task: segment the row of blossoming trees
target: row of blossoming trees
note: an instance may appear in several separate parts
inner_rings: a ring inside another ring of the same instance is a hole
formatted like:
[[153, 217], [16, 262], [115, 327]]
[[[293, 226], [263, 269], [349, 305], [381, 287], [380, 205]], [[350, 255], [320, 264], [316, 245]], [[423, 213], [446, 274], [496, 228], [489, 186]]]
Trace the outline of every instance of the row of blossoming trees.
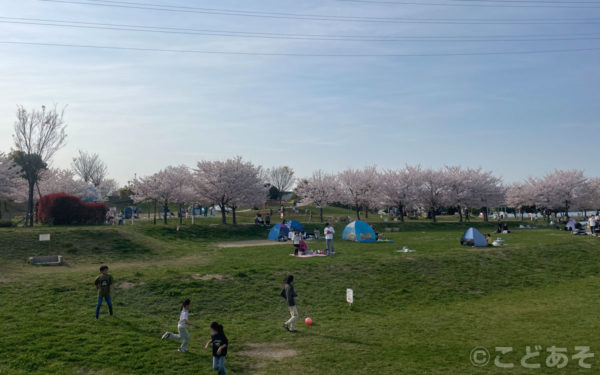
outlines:
[[357, 169], [349, 169], [333, 174], [318, 170], [307, 178], [294, 179], [292, 168], [278, 167], [268, 170], [237, 157], [223, 161], [201, 161], [193, 168], [182, 166], [170, 166], [152, 175], [135, 180], [133, 185], [134, 199], [138, 201], [150, 200], [164, 206], [165, 222], [169, 203], [177, 203], [181, 207], [187, 203], [217, 204], [221, 210], [222, 220], [225, 224], [227, 211], [231, 212], [233, 222], [236, 223], [236, 212], [241, 206], [262, 207], [266, 200], [269, 187], [273, 185], [273, 175], [286, 181], [277, 187], [295, 187], [296, 194], [302, 199], [312, 203], [319, 208], [321, 221], [323, 220], [323, 208], [334, 203], [344, 204], [355, 209], [357, 219], [377, 209], [393, 208], [403, 222], [406, 212], [424, 209], [430, 212], [435, 222], [436, 212], [443, 208], [452, 208], [458, 213], [460, 222], [473, 209], [481, 210], [486, 221], [489, 210], [504, 206], [512, 208], [522, 215], [527, 211], [548, 215], [561, 212], [568, 215], [569, 210], [597, 210], [600, 206], [600, 178], [585, 178], [583, 171], [575, 170], [557, 170], [540, 178], [530, 178], [523, 182], [505, 186], [502, 180], [489, 171], [455, 166], [448, 166], [438, 169], [424, 169], [418, 166], [408, 166], [398, 169], [379, 170], [373, 166]]

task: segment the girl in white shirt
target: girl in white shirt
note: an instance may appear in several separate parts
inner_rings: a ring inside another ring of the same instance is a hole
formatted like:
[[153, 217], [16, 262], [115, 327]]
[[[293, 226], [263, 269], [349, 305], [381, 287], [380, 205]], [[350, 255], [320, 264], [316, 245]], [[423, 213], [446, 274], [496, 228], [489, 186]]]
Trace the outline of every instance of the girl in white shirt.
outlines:
[[178, 350], [180, 352], [188, 352], [188, 344], [190, 337], [187, 326], [192, 326], [198, 329], [198, 325], [195, 324], [189, 321], [189, 312], [191, 305], [190, 299], [186, 299], [183, 303], [180, 309], [180, 316], [178, 324], [178, 329], [179, 335], [171, 332], [166, 332], [162, 337], [163, 340], [168, 339], [182, 342]]

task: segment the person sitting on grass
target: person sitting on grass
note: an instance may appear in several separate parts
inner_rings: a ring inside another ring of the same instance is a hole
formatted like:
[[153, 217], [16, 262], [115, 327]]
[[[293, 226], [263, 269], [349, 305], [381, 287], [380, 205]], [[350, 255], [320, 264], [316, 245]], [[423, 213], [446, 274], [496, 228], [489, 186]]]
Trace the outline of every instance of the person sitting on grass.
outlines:
[[281, 297], [285, 299], [287, 305], [291, 316], [289, 320], [283, 323], [283, 327], [287, 330], [292, 333], [296, 333], [296, 321], [298, 318], [298, 312], [297, 307], [295, 302], [295, 298], [297, 295], [292, 284], [294, 279], [293, 275], [288, 275], [285, 280], [285, 284], [280, 294]]
[[302, 238], [301, 237], [297, 251], [298, 251], [300, 255], [305, 255], [306, 251], [307, 251], [308, 247], [305, 240]]
[[180, 308], [180, 317], [178, 323], [178, 329], [179, 335], [171, 332], [166, 332], [162, 337], [163, 340], [168, 339], [181, 342], [181, 344], [178, 351], [184, 353], [188, 351], [188, 344], [190, 337], [187, 326], [192, 326], [198, 329], [197, 325], [189, 321], [189, 313], [191, 305], [190, 299], [186, 299]]
[[225, 359], [227, 354], [227, 350], [229, 342], [224, 332], [223, 326], [216, 322], [212, 322], [210, 326], [210, 330], [211, 340], [205, 345], [205, 349], [208, 349], [209, 345], [212, 344], [213, 365], [213, 369], [218, 372], [219, 375], [226, 375], [227, 373], [225, 366]]
[[108, 306], [109, 312], [112, 317], [113, 313], [113, 307], [111, 297], [111, 295], [114, 291], [114, 281], [112, 276], [108, 272], [109, 266], [103, 265], [99, 269], [101, 274], [96, 278], [94, 283], [98, 294], [97, 304], [96, 308], [95, 315], [96, 320], [98, 320], [101, 306], [104, 298]]
[[492, 246], [492, 241], [491, 236], [489, 233], [485, 235], [486, 240], [487, 242], [487, 246]]

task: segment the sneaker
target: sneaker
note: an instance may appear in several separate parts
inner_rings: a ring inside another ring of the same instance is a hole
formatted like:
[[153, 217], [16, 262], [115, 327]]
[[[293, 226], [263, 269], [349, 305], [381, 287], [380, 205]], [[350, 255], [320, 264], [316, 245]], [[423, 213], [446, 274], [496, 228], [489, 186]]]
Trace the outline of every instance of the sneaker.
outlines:
[[168, 332], [166, 332], [161, 338], [162, 340], [167, 339], [170, 337], [170, 333]]
[[289, 331], [288, 324], [287, 323], [283, 323], [284, 330], [285, 329]]
[[178, 351], [182, 353], [186, 353], [188, 351], [180, 348], [179, 349], [178, 347]]

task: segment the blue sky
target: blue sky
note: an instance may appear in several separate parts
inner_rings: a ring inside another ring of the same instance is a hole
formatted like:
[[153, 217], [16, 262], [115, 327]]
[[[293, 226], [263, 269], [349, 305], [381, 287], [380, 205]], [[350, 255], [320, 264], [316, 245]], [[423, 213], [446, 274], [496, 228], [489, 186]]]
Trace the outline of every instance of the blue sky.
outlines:
[[[111, 176], [123, 183], [135, 175], [148, 175], [165, 166], [183, 163], [192, 166], [200, 159], [221, 159], [238, 155], [266, 167], [288, 164], [302, 177], [318, 167], [328, 171], [373, 164], [389, 169], [406, 163], [434, 167], [451, 164], [491, 169], [509, 182], [561, 168], [583, 168], [589, 176], [600, 176], [600, 164], [590, 161], [598, 155], [596, 139], [600, 130], [600, 51], [474, 56], [382, 57], [303, 57], [141, 52], [0, 44], [0, 150], [9, 151], [16, 106], [35, 107], [45, 104], [67, 105], [68, 145], [55, 157], [54, 166], [67, 167], [78, 149], [99, 153], [108, 164]], [[0, 41], [15, 41], [169, 49], [310, 54], [412, 54], [600, 48], [600, 24], [438, 24], [346, 22], [264, 18], [154, 11], [32, 0], [0, 0], [0, 17], [6, 17], [283, 34], [398, 36], [507, 36], [573, 34], [590, 34], [587, 40], [507, 42], [366, 42], [270, 39], [164, 34], [0, 23]], [[139, 3], [337, 16], [448, 19], [600, 19], [600, 9], [412, 6], [327, 0], [201, 1], [131, 0]], [[455, 4], [456, 0], [416, 1]], [[99, 3], [91, 0], [75, 0], [80, 3]]]

